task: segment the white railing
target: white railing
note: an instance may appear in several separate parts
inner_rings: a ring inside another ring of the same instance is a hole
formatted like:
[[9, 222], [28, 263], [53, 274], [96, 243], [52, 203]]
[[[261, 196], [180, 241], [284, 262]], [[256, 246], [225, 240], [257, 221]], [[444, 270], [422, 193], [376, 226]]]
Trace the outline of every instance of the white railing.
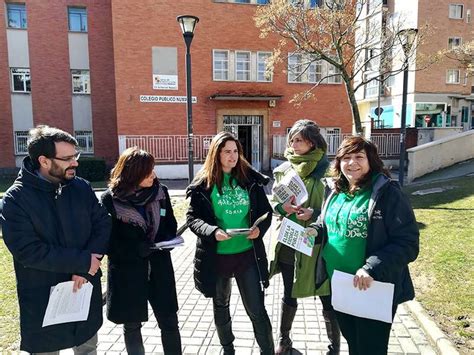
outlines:
[[[125, 136], [119, 136], [119, 148], [121, 152], [125, 149], [131, 147], [136, 146], [149, 152], [155, 157], [156, 162], [186, 162], [188, 158], [188, 140], [187, 135], [129, 135]], [[194, 135], [193, 140], [193, 144], [194, 162], [203, 162], [208, 152], [209, 146], [214, 135]]]
[[28, 154], [27, 143], [29, 132], [27, 131], [15, 131], [14, 134], [14, 141], [15, 155], [24, 155]]
[[93, 142], [93, 135], [92, 131], [75, 131], [74, 134], [76, 139], [78, 143], [79, 148], [82, 153], [88, 154], [92, 154], [94, 153]]
[[[380, 157], [389, 157], [398, 156], [400, 151], [400, 133], [376, 133], [369, 138], [377, 145]], [[335, 155], [338, 147], [346, 136], [350, 136], [350, 134], [326, 134], [325, 138], [328, 145], [327, 155], [331, 156]], [[284, 151], [286, 147], [286, 135], [274, 135], [272, 140], [273, 144], [273, 157], [278, 158], [283, 158]]]

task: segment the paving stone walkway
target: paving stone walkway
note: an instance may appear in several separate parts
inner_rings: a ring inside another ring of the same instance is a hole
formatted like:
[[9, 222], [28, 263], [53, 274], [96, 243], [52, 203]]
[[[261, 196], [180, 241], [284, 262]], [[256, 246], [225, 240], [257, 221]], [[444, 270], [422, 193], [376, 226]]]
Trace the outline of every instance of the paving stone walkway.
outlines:
[[[221, 354], [221, 349], [213, 323], [212, 300], [204, 297], [194, 288], [192, 271], [196, 236], [187, 230], [184, 235], [186, 246], [174, 249], [172, 252], [178, 295], [180, 327], [184, 354]], [[321, 305], [319, 299], [307, 298], [300, 301], [292, 332], [293, 346], [297, 351], [292, 354], [301, 354], [316, 355], [325, 354], [328, 342], [325, 331]], [[400, 306], [393, 325], [389, 346], [389, 354], [436, 354], [423, 332], [407, 311], [404, 306]], [[233, 328], [236, 338], [235, 343], [237, 355], [254, 354], [259, 354], [259, 350], [253, 335], [252, 325], [244, 309], [235, 283], [232, 290], [231, 305], [231, 311], [233, 319]], [[106, 320], [99, 333], [99, 353], [112, 354], [126, 353], [122, 333], [122, 327]], [[266, 291], [266, 305], [276, 336], [280, 312], [280, 302], [283, 292], [283, 283], [280, 276], [271, 280], [271, 285]], [[163, 354], [160, 336], [160, 332], [153, 314], [150, 309], [150, 318], [143, 328], [143, 335], [146, 352], [150, 354]], [[348, 354], [346, 342], [342, 346], [342, 354]]]

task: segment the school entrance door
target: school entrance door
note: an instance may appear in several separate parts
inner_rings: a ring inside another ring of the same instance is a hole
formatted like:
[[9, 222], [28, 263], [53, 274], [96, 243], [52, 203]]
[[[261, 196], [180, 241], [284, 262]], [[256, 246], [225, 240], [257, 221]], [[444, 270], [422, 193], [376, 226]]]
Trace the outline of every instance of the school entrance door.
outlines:
[[243, 153], [246, 158], [256, 170], [261, 171], [261, 165], [262, 147], [260, 143], [261, 141], [263, 116], [256, 115], [252, 116], [248, 115], [223, 115], [224, 130], [233, 133], [239, 140], [243, 148]]

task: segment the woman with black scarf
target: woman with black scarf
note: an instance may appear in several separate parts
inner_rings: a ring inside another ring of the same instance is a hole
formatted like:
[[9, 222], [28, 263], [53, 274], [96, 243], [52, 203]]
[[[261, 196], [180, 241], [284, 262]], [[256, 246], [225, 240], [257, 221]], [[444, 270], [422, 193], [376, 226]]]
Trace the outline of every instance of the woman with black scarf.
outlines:
[[124, 324], [124, 336], [126, 349], [129, 354], [145, 354], [141, 332], [142, 322], [148, 321], [148, 301], [152, 307], [160, 328], [164, 354], [181, 354], [181, 341], [179, 331], [177, 313], [178, 307], [174, 272], [169, 249], [165, 250], [155, 250], [150, 248], [156, 243], [176, 237], [177, 225], [167, 188], [159, 182], [154, 172], [154, 157], [146, 151], [133, 147], [124, 151], [112, 171], [108, 189], [102, 196], [102, 202], [113, 218], [113, 224], [108, 261], [107, 318], [116, 324]]

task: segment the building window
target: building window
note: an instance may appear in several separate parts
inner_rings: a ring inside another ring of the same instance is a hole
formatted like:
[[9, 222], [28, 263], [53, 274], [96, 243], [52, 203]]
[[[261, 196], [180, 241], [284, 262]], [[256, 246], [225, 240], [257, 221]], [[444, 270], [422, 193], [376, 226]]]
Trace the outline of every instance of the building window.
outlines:
[[78, 143], [78, 146], [81, 152], [90, 154], [94, 153], [93, 144], [93, 136], [92, 131], [76, 131], [75, 130], [74, 135]]
[[460, 46], [462, 42], [462, 41], [461, 37], [450, 37], [448, 40], [448, 49], [453, 49]]
[[30, 69], [20, 68], [12, 68], [11, 70], [12, 88], [12, 92], [22, 92], [27, 93], [31, 92], [31, 84]]
[[251, 1], [249, 0], [234, 0], [235, 3], [251, 3]]
[[322, 77], [323, 69], [323, 63], [320, 61], [316, 61], [312, 63], [311, 63], [309, 67], [308, 78], [309, 83], [316, 83], [320, 81]]
[[224, 80], [229, 80], [229, 51], [215, 50], [213, 52], [213, 80], [219, 81]]
[[29, 132], [27, 131], [15, 131], [14, 134], [14, 141], [15, 155], [24, 155], [28, 154], [28, 144]]
[[460, 70], [458, 69], [449, 69], [448, 68], [447, 73], [446, 83], [451, 84], [459, 84], [460, 82]]
[[257, 81], [268, 82], [272, 81], [272, 75], [268, 73], [266, 73], [266, 66], [267, 62], [271, 55], [271, 52], [258, 52], [257, 55]]
[[90, 94], [91, 90], [90, 89], [90, 74], [89, 70], [71, 70], [72, 80], [72, 90], [73, 94]]
[[454, 19], [462, 19], [463, 17], [463, 5], [461, 4], [450, 4], [449, 7], [449, 18]]
[[87, 22], [87, 13], [86, 8], [69, 7], [68, 9], [68, 13], [69, 31], [76, 32], [86, 32], [88, 31]]
[[257, 0], [257, 4], [261, 5], [268, 4], [269, 4], [269, 0]]
[[338, 84], [342, 82], [342, 78], [340, 74], [340, 70], [336, 69], [333, 65], [321, 60], [315, 61], [302, 54], [290, 54], [288, 58], [288, 83], [319, 83], [322, 79], [322, 83], [333, 84]]
[[7, 26], [10, 28], [23, 29], [27, 29], [27, 22], [26, 9], [25, 4], [19, 4], [7, 3]]
[[303, 55], [301, 54], [293, 54], [288, 57], [288, 81], [291, 82], [296, 83], [303, 82]]
[[242, 52], [236, 51], [235, 55], [236, 67], [235, 65], [236, 80], [239, 81], [250, 81], [250, 63], [251, 53], [249, 52]]
[[[380, 84], [378, 80], [374, 79], [365, 84], [365, 98], [377, 97], [378, 96], [380, 91], [379, 88]], [[366, 76], [366, 79], [367, 81], [374, 77], [374, 75], [370, 75], [372, 76]]]

